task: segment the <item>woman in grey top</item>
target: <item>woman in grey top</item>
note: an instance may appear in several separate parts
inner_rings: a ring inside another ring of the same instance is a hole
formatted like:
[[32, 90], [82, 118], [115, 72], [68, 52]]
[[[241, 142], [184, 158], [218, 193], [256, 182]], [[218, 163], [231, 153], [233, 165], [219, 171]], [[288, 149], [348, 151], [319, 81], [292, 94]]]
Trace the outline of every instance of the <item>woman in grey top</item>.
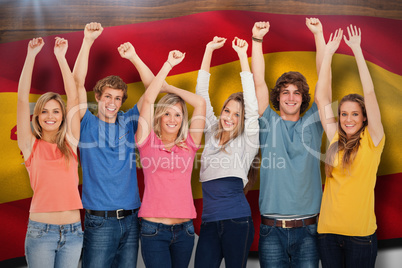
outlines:
[[259, 144], [258, 106], [255, 94], [253, 76], [250, 70], [247, 54], [248, 45], [246, 41], [236, 37], [232, 43], [232, 47], [238, 54], [242, 70], [240, 74], [243, 88], [243, 92], [233, 93], [225, 102], [218, 119], [215, 115], [208, 95], [210, 72], [210, 65], [213, 51], [222, 47], [227, 39], [215, 36], [212, 41], [207, 44], [201, 67], [198, 76], [196, 93], [206, 99], [207, 109], [206, 113], [207, 119], [205, 130], [205, 146], [202, 156], [200, 179], [202, 183], [203, 197], [203, 203], [202, 224], [195, 257], [195, 267], [219, 267], [223, 258], [225, 258], [226, 267], [246, 267], [248, 253], [254, 238], [254, 228], [251, 216], [251, 211], [243, 190], [248, 183], [248, 173], [254, 158], [258, 152]]

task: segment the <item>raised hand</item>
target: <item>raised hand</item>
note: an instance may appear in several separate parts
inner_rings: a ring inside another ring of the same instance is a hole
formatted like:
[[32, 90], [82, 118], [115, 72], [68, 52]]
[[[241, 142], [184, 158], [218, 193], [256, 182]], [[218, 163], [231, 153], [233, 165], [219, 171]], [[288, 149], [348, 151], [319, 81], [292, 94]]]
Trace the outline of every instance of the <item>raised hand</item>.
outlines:
[[29, 41], [28, 46], [28, 54], [34, 56], [36, 56], [41, 50], [45, 43], [43, 39], [40, 36], [39, 38], [35, 38]]
[[172, 50], [174, 51], [170, 51], [169, 54], [167, 62], [171, 65], [172, 68], [178, 64], [182, 62], [185, 56], [185, 53], [183, 53], [177, 50]]
[[358, 27], [351, 25], [347, 27], [347, 28], [349, 39], [349, 41], [344, 35], [344, 40], [347, 45], [352, 49], [357, 48], [359, 48], [361, 43], [361, 32], [360, 28], [356, 28]]
[[263, 37], [268, 33], [270, 26], [270, 24], [267, 20], [266, 22], [256, 22], [253, 27], [252, 32], [252, 36], [255, 38], [259, 39], [263, 39]]
[[91, 23], [86, 24], [84, 30], [84, 36], [85, 38], [90, 40], [93, 41], [99, 37], [103, 31], [103, 28], [100, 23], [95, 22], [91, 22]]
[[222, 37], [215, 36], [212, 41], [207, 44], [207, 48], [214, 50], [217, 49], [222, 48], [225, 43], [227, 39]]
[[323, 27], [319, 19], [317, 18], [306, 18], [306, 25], [313, 34], [323, 33]]
[[237, 37], [235, 37], [232, 42], [232, 48], [239, 54], [247, 54], [248, 44], [245, 40], [241, 39], [240, 39]]
[[325, 52], [331, 54], [331, 55], [335, 53], [338, 48], [340, 43], [342, 39], [343, 34], [343, 30], [340, 28], [336, 30], [334, 34], [332, 32], [331, 34], [328, 42], [326, 45]]
[[55, 40], [54, 53], [56, 57], [65, 57], [65, 55], [67, 51], [68, 45], [68, 41], [66, 39], [58, 37], [56, 37]]
[[132, 59], [136, 54], [136, 52], [134, 47], [130, 42], [126, 42], [126, 43], [121, 44], [117, 49], [121, 57], [127, 59]]

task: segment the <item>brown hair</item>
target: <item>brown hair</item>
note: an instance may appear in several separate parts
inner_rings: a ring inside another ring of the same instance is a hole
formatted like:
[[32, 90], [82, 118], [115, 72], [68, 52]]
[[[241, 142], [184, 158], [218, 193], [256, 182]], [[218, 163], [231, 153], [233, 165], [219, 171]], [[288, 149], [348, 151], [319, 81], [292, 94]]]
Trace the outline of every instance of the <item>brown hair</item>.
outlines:
[[108, 87], [114, 89], [118, 89], [123, 91], [123, 94], [122, 103], [124, 103], [128, 96], [127, 91], [127, 84], [118, 76], [111, 75], [104, 78], [98, 81], [93, 89], [95, 96], [99, 99], [102, 95], [105, 88]]
[[[367, 115], [363, 96], [356, 94], [350, 94], [343, 97], [339, 104], [338, 109], [338, 130], [339, 140], [330, 145], [328, 149], [326, 154], [325, 169], [326, 177], [330, 178], [332, 175], [334, 159], [338, 152], [344, 151], [343, 157], [341, 163], [340, 163], [344, 169], [348, 168], [353, 162], [357, 154], [359, 148], [360, 142], [360, 136], [368, 124]], [[363, 116], [367, 120], [363, 121], [363, 126], [354, 134], [348, 139], [346, 134], [341, 127], [339, 117], [340, 117], [341, 107], [343, 103], [348, 101], [358, 103], [362, 110]]]
[[302, 95], [302, 103], [300, 109], [300, 115], [308, 108], [311, 97], [310, 98], [309, 87], [305, 77], [301, 73], [290, 71], [292, 72], [287, 72], [281, 75], [278, 79], [274, 88], [270, 92], [270, 100], [274, 108], [278, 111], [280, 110], [279, 99], [281, 89], [285, 88], [289, 85], [295, 85], [298, 89]]
[[66, 138], [67, 132], [66, 107], [64, 102], [59, 94], [51, 92], [48, 92], [39, 97], [36, 103], [33, 114], [32, 120], [33, 132], [34, 136], [38, 139], [42, 139], [42, 128], [39, 123], [39, 114], [43, 111], [45, 104], [51, 100], [54, 100], [58, 102], [61, 108], [62, 116], [63, 119], [61, 123], [58, 131], [56, 134], [55, 142], [56, 142], [58, 148], [65, 157], [68, 162], [72, 154], [70, 147], [68, 145]]

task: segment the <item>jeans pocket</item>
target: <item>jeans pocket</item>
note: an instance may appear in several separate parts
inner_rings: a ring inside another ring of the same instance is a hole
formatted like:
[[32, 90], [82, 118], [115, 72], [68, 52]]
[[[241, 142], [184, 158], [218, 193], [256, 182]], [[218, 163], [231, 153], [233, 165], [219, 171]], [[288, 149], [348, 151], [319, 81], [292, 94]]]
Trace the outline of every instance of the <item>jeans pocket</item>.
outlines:
[[142, 222], [141, 229], [140, 234], [141, 232], [141, 236], [146, 236], [150, 237], [155, 236], [158, 234], [158, 230], [157, 227], [148, 224], [143, 221]]
[[85, 219], [84, 226], [85, 224], [85, 229], [94, 229], [102, 227], [104, 225], [105, 219], [102, 217], [92, 215], [86, 212]]
[[305, 231], [306, 229], [307, 233], [313, 236], [317, 236], [317, 224], [313, 224], [305, 226]]
[[272, 231], [275, 227], [262, 224], [260, 226], [260, 237], [267, 237]]
[[84, 234], [83, 229], [82, 231], [82, 226], [77, 227], [74, 231], [73, 234], [79, 237], [80, 238], [82, 238]]
[[195, 235], [195, 232], [193, 224], [189, 225], [188, 225], [186, 229], [187, 236], [188, 235], [192, 237]]
[[41, 238], [44, 232], [45, 231], [41, 228], [34, 226], [28, 226], [27, 235], [26, 233], [27, 237], [32, 238]]
[[372, 243], [372, 237], [371, 235], [369, 236], [351, 236], [350, 238], [351, 242], [359, 245], [371, 245]]

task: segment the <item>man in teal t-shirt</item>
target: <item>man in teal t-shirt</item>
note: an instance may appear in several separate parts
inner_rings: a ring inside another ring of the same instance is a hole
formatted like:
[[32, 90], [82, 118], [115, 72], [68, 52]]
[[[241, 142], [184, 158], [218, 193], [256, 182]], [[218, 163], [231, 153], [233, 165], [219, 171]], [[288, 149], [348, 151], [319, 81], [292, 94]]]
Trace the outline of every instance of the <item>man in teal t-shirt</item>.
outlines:
[[[318, 114], [317, 105], [313, 102], [312, 107], [308, 109], [310, 100], [309, 87], [304, 76], [298, 72], [286, 72], [278, 79], [274, 88], [268, 93], [268, 88], [265, 82], [265, 66], [262, 45], [263, 38], [269, 29], [269, 22], [256, 22], [253, 29], [253, 35], [252, 66], [259, 109], [261, 158], [260, 173], [260, 192], [259, 203], [261, 218], [259, 249], [259, 255], [261, 267], [318, 267], [319, 257], [317, 247], [317, 216], [319, 212], [322, 193], [322, 187], [320, 171], [320, 150], [323, 130]], [[318, 19], [306, 19], [307, 26], [314, 33], [317, 49], [317, 62], [320, 62], [322, 49], [325, 44], [321, 25]], [[279, 111], [279, 116], [269, 105], [270, 100], [274, 109]]]

